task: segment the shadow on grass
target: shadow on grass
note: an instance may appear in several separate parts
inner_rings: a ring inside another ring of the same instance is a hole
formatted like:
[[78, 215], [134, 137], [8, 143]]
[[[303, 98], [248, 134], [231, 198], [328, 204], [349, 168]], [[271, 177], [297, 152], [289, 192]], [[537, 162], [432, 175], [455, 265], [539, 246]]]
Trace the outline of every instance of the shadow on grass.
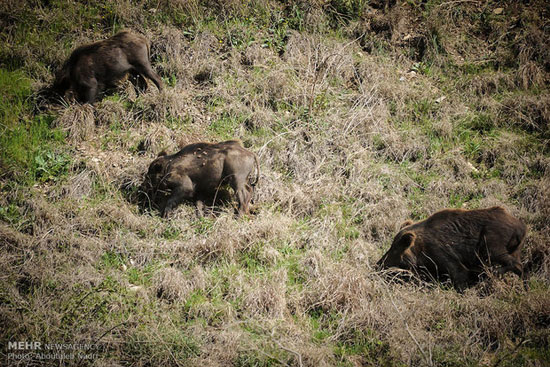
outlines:
[[[169, 196], [169, 192], [165, 193], [156, 193], [144, 188], [143, 184], [138, 182], [134, 179], [128, 178], [121, 183], [119, 189], [128, 203], [138, 206], [140, 214], [161, 215], [162, 208], [166, 200]], [[209, 216], [217, 217], [227, 212], [227, 208], [233, 206], [233, 196], [228, 188], [222, 188], [214, 195], [201, 195], [191, 200], [186, 200], [178, 205], [190, 205], [195, 206], [197, 212], [197, 216]], [[200, 207], [196, 205], [198, 200], [204, 204]], [[237, 210], [235, 206], [234, 212], [237, 214]]]

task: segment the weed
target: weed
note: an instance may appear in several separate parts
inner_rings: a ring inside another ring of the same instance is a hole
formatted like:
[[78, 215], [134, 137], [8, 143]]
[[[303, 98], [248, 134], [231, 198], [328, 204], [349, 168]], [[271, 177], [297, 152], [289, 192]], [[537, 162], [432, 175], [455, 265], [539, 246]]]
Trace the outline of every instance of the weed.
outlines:
[[5, 206], [0, 206], [0, 219], [5, 222], [12, 224], [12, 225], [17, 223], [21, 221], [22, 217], [20, 213], [19, 214], [18, 206], [12, 203]]

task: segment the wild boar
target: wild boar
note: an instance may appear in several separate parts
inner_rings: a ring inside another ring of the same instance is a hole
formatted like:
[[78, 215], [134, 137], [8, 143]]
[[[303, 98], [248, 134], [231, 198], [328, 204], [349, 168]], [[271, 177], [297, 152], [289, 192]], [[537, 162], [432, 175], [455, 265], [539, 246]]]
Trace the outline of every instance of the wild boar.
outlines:
[[[151, 163], [141, 188], [153, 205], [160, 210], [162, 217], [166, 217], [170, 211], [185, 200], [194, 200], [200, 215], [202, 213], [203, 199], [214, 196], [220, 187], [227, 184], [233, 189], [238, 202], [238, 215], [249, 214], [249, 205], [260, 174], [258, 160], [256, 155], [242, 147], [238, 141], [227, 141], [216, 143], [197, 143], [188, 145], [175, 154], [169, 155], [163, 152]], [[254, 170], [256, 171], [254, 180], [250, 179]]]
[[488, 265], [497, 265], [499, 274], [511, 271], [523, 278], [523, 269], [520, 257], [520, 249], [526, 233], [526, 226], [500, 206], [485, 209], [472, 210], [454, 209], [446, 209], [438, 212], [426, 219], [415, 223], [406, 222], [394, 239], [390, 248], [376, 264], [382, 268], [394, 267], [409, 270], [415, 273], [437, 279], [448, 277], [456, 289], [460, 291], [478, 281], [484, 267]]
[[153, 70], [149, 61], [150, 51], [149, 44], [145, 36], [128, 31], [122, 31], [111, 38], [79, 47], [74, 51], [57, 74], [52, 89], [63, 97], [66, 91], [71, 88], [76, 94], [78, 101], [82, 103], [93, 103], [100, 91], [107, 87], [113, 87], [117, 81], [121, 79], [128, 73], [135, 77], [140, 85], [146, 87], [145, 77], [151, 79], [160, 91], [163, 87], [161, 79]]

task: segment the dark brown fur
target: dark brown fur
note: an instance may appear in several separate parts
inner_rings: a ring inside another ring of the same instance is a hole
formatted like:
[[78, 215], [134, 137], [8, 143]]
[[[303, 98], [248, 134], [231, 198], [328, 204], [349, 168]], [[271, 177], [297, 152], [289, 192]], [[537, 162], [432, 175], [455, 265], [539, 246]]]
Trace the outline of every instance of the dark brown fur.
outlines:
[[93, 103], [97, 96], [98, 92], [107, 87], [113, 86], [128, 73], [137, 78], [139, 85], [145, 87], [146, 83], [144, 77], [151, 79], [160, 91], [162, 88], [162, 82], [159, 76], [153, 71], [149, 59], [149, 45], [145, 36], [127, 31], [122, 31], [111, 38], [91, 44], [80, 47], [73, 51], [71, 55], [57, 75], [53, 87], [54, 91], [63, 96], [69, 88], [73, 89], [79, 101], [83, 103]]
[[[259, 164], [255, 154], [243, 148], [238, 141], [228, 141], [218, 143], [197, 143], [186, 146], [177, 153], [172, 155], [167, 155], [163, 152], [151, 163], [142, 186], [142, 190], [149, 197], [153, 204], [161, 211], [161, 215], [165, 217], [169, 211], [185, 200], [194, 200], [200, 212], [202, 206], [202, 197], [212, 197], [223, 184], [231, 185], [239, 204], [238, 210], [240, 215], [249, 213], [249, 205], [252, 198], [254, 187], [259, 179]], [[256, 170], [256, 177], [254, 181], [249, 180], [255, 168]]]
[[443, 276], [448, 276], [457, 290], [461, 290], [477, 281], [485, 265], [497, 265], [499, 274], [511, 271], [523, 278], [523, 269], [520, 258], [520, 248], [526, 233], [526, 226], [499, 206], [480, 210], [446, 209], [436, 213], [424, 220], [416, 223], [406, 223], [395, 237], [390, 248], [377, 264], [384, 268], [397, 267], [439, 279]]

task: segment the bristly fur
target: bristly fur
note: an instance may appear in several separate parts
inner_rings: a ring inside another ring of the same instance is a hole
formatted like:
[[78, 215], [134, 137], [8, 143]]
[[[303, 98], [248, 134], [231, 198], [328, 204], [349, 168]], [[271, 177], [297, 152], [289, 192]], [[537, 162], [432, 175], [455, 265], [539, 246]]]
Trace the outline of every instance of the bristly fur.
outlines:
[[[195, 200], [198, 208], [202, 207], [202, 199], [215, 196], [222, 185], [228, 185], [232, 187], [238, 202], [238, 208], [239, 214], [248, 214], [250, 204], [259, 175], [259, 163], [255, 154], [243, 148], [239, 141], [233, 140], [214, 144], [208, 143], [196, 143], [188, 145], [175, 154], [168, 155], [163, 151], [150, 165], [142, 187], [144, 192], [152, 199], [156, 207], [160, 208], [163, 218], [170, 211], [185, 200]], [[254, 169], [256, 170], [255, 179], [251, 181], [250, 177]]]
[[448, 275], [455, 286], [459, 291], [479, 280], [479, 275], [486, 265], [498, 265], [500, 274], [510, 271], [523, 278], [523, 268], [520, 257], [521, 246], [526, 234], [526, 226], [499, 206], [490, 208], [472, 210], [454, 209], [442, 210], [422, 221], [405, 225], [395, 237], [391, 247], [378, 263], [382, 268], [396, 267], [420, 273], [426, 272], [436, 280]]
[[148, 41], [144, 36], [128, 31], [122, 31], [111, 38], [88, 45], [81, 46], [74, 50], [57, 75], [52, 88], [62, 96], [69, 88], [73, 89], [79, 101], [83, 103], [93, 103], [101, 90], [114, 84], [128, 73], [132, 74], [136, 79], [137, 86], [142, 87], [146, 86], [145, 80], [140, 78], [149, 78], [154, 82], [158, 89], [162, 89], [162, 80], [153, 70], [149, 60], [150, 54]]

